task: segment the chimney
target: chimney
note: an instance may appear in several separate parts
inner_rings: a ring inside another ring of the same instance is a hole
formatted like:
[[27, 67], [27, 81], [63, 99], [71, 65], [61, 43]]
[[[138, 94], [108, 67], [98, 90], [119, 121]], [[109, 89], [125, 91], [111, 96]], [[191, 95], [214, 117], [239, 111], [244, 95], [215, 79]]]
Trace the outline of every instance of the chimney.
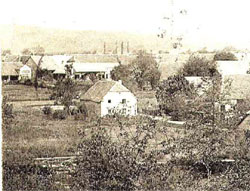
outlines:
[[104, 48], [103, 53], [106, 54], [106, 43], [104, 41]]
[[123, 42], [121, 42], [121, 54], [123, 54]]
[[127, 52], [129, 55], [129, 42], [127, 42]]

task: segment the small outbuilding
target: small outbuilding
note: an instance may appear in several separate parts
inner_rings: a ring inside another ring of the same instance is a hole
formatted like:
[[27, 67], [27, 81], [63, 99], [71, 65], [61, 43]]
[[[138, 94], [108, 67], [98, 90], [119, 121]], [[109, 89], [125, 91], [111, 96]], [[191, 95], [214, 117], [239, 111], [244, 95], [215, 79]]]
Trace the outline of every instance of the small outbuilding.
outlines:
[[123, 86], [121, 81], [103, 80], [99, 80], [101, 81], [96, 82], [87, 92], [80, 97], [81, 102], [85, 104], [87, 109], [88, 114], [90, 115], [94, 114], [98, 116], [113, 115], [111, 114], [118, 113], [124, 115], [134, 116], [137, 115], [137, 100], [133, 93], [124, 86]]

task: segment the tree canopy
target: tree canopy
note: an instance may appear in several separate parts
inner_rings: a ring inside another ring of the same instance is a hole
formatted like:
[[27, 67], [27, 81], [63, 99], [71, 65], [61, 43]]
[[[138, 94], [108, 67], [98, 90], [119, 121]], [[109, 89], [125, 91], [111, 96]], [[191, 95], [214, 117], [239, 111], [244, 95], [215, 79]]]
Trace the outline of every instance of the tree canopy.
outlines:
[[178, 72], [179, 75], [190, 76], [214, 76], [219, 74], [215, 63], [206, 59], [205, 57], [202, 57], [191, 55], [188, 60], [184, 65]]
[[217, 52], [214, 56], [214, 61], [236, 61], [238, 60], [236, 56], [232, 53], [231, 52], [219, 51], [221, 52]]

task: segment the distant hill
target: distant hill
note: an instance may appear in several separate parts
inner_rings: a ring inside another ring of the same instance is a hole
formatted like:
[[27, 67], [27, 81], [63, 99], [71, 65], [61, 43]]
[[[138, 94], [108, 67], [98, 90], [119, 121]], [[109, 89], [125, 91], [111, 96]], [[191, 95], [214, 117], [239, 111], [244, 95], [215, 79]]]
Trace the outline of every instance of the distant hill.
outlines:
[[163, 50], [165, 51], [169, 49], [170, 45], [167, 41], [157, 37], [156, 35], [146, 35], [122, 32], [110, 32], [88, 31], [84, 31], [68, 30], [45, 28], [30, 26], [0, 25], [0, 41], [2, 49], [11, 49], [13, 54], [19, 54], [23, 49], [28, 48], [30, 49], [39, 45], [45, 49], [46, 53], [60, 54], [63, 53], [83, 53], [88, 51], [92, 52], [97, 50], [97, 53], [103, 53], [104, 41], [106, 44], [106, 52], [111, 52], [115, 50], [117, 41], [118, 47], [118, 52], [122, 51], [121, 50], [121, 42], [124, 42], [124, 53], [128, 52], [127, 51], [127, 42], [129, 42], [129, 48], [130, 52], [137, 51], [135, 50], [143, 49], [155, 51]]

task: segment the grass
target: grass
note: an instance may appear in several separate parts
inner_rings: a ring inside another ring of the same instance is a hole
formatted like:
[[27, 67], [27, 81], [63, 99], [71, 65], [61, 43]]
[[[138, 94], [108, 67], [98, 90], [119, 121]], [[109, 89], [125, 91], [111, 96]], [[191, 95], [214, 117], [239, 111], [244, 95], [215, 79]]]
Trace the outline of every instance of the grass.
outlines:
[[78, 128], [83, 128], [83, 121], [75, 121], [72, 116], [65, 120], [61, 121], [52, 119], [46, 116], [40, 111], [28, 108], [30, 109], [25, 109], [21, 112], [15, 112], [15, 117], [13, 120], [12, 125], [9, 129], [3, 130], [3, 151], [6, 158], [18, 161], [21, 153], [23, 161], [23, 157], [29, 159], [36, 157], [59, 156], [71, 155], [75, 154], [76, 149], [78, 144], [80, 140], [80, 136], [78, 134]]
[[33, 86], [29, 86], [23, 85], [17, 84], [19, 85], [3, 85], [2, 88], [3, 95], [8, 96], [10, 102], [11, 101], [25, 101], [44, 100], [49, 100], [49, 98], [51, 94], [51, 90], [44, 88], [38, 88], [37, 92]]

